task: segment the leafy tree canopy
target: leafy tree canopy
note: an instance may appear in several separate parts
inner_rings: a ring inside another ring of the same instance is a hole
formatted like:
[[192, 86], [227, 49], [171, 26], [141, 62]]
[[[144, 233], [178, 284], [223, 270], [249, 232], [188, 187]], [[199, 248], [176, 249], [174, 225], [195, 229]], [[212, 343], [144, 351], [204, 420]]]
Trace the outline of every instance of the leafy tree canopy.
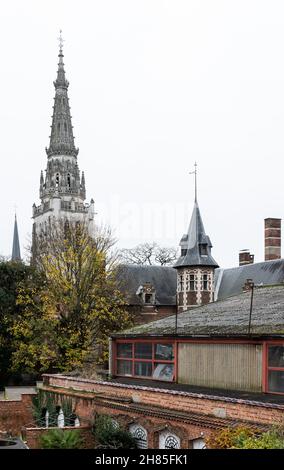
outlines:
[[126, 310], [126, 303], [116, 283], [116, 258], [112, 252], [113, 240], [109, 230], [99, 229], [90, 237], [86, 223], [59, 221], [49, 226], [45, 236], [37, 238], [33, 258], [36, 271], [33, 278], [26, 279], [18, 285], [17, 305], [19, 312], [11, 330], [14, 339], [13, 370], [36, 371], [43, 372], [53, 370], [68, 371], [82, 367], [85, 363], [97, 361], [107, 361], [107, 349], [108, 337], [111, 332], [127, 327], [130, 323], [130, 317]]

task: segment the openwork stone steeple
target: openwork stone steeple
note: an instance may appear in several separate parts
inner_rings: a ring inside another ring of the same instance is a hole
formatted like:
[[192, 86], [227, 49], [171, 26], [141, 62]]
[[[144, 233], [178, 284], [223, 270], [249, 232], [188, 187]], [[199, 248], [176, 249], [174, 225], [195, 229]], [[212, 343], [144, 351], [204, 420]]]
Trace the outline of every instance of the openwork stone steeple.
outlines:
[[54, 80], [55, 92], [51, 131], [49, 147], [46, 150], [48, 157], [63, 153], [67, 155], [77, 156], [79, 150], [75, 148], [72, 123], [71, 118], [68, 94], [68, 90], [69, 82], [66, 80], [63, 59], [63, 51], [62, 38], [60, 38], [59, 62], [58, 65], [57, 77], [55, 81]]
[[89, 230], [91, 234], [93, 229], [94, 209], [94, 202], [92, 198], [89, 204], [84, 203], [86, 196], [85, 177], [84, 172], [80, 173], [77, 160], [78, 150], [75, 146], [70, 110], [68, 94], [68, 89], [69, 83], [66, 79], [63, 60], [63, 41], [60, 34], [59, 56], [59, 60], [56, 80], [54, 81], [55, 91], [50, 140], [49, 146], [46, 151], [48, 157], [47, 161], [46, 174], [41, 171], [40, 180], [40, 189], [39, 193], [41, 201], [39, 206], [33, 205], [33, 216], [34, 220], [33, 237], [45, 233], [47, 224], [51, 222], [53, 217], [57, 218], [69, 218], [76, 221], [88, 220]]

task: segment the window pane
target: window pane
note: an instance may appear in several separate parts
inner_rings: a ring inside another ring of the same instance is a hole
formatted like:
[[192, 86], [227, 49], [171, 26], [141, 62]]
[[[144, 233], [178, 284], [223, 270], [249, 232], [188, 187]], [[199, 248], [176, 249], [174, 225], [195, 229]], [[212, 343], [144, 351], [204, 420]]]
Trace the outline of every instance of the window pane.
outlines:
[[152, 301], [152, 294], [145, 294], [145, 303], [146, 303], [150, 304]]
[[132, 375], [132, 361], [117, 360], [117, 374], [120, 375]]
[[271, 367], [284, 367], [284, 346], [269, 346], [268, 365]]
[[134, 374], [138, 376], [145, 376], [147, 377], [152, 376], [152, 363], [150, 362], [135, 362], [134, 369]]
[[274, 371], [270, 370], [269, 372], [268, 379], [268, 387], [269, 391], [274, 392], [280, 392], [284, 393], [284, 370], [282, 371]]
[[136, 343], [135, 346], [135, 358], [142, 359], [152, 359], [152, 343]]
[[168, 360], [173, 360], [174, 356], [173, 349], [173, 344], [171, 344], [167, 343], [169, 344], [156, 344], [155, 347], [155, 359]]
[[117, 357], [133, 358], [132, 357], [132, 343], [118, 343], [117, 346]]
[[153, 378], [160, 380], [169, 381], [173, 381], [174, 367], [174, 365], [172, 364], [167, 364], [163, 363], [160, 364], [156, 363], [155, 366], [153, 374]]

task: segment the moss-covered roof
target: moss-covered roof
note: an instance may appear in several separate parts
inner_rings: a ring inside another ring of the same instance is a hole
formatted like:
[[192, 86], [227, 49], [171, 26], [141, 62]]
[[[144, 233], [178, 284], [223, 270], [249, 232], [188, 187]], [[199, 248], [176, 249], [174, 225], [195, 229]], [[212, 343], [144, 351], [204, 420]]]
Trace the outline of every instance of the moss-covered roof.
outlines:
[[[229, 298], [225, 300], [214, 302], [203, 306], [191, 308], [190, 310], [178, 314], [178, 326], [177, 333], [180, 335], [195, 335], [199, 336], [206, 335], [214, 336], [223, 335], [246, 335], [248, 331], [251, 297], [251, 292], [246, 292]], [[284, 335], [284, 285], [268, 286], [254, 289], [253, 306], [250, 333], [254, 335]], [[114, 335], [113, 336], [171, 335], [175, 333], [175, 328], [176, 316], [171, 316], [166, 318], [146, 324], [134, 327]]]

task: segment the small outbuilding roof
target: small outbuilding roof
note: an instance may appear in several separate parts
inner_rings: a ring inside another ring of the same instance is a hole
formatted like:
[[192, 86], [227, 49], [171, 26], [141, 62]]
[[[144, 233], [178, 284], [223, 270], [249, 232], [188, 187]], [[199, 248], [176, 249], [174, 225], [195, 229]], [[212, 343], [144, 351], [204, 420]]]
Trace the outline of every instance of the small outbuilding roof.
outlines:
[[[247, 335], [248, 331], [251, 297], [251, 290], [227, 299], [215, 302], [202, 306], [193, 308], [185, 312], [178, 314], [178, 323], [177, 334], [181, 336], [238, 336]], [[277, 335], [284, 336], [284, 285], [265, 287], [254, 289], [253, 306], [250, 331], [252, 335], [263, 336]], [[176, 316], [171, 316], [157, 321], [135, 327], [112, 336], [165, 336], [175, 334], [175, 326]]]

